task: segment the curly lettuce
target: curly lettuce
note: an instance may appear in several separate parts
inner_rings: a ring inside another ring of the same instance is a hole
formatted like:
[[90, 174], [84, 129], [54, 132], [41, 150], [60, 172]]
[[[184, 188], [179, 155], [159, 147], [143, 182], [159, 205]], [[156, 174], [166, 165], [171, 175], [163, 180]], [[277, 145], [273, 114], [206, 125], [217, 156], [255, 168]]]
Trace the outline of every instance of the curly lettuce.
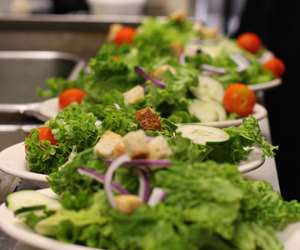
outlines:
[[58, 114], [55, 118], [48, 121], [45, 125], [51, 128], [53, 134], [58, 143], [57, 145], [53, 145], [47, 140], [40, 141], [39, 138], [37, 129], [33, 129], [30, 135], [26, 138], [25, 143], [27, 145], [26, 158], [29, 169], [34, 172], [48, 174], [57, 170], [60, 166], [66, 162], [71, 152], [74, 151], [79, 152], [94, 145], [98, 139], [100, 131], [96, 124], [96, 117], [91, 113], [87, 113], [82, 109], [80, 105], [73, 104], [68, 107]]

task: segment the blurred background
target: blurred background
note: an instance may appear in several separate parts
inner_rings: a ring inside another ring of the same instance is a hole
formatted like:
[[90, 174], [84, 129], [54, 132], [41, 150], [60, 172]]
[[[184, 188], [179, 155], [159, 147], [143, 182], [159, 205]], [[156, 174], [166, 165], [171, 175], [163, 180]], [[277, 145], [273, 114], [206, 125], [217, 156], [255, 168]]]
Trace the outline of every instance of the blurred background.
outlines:
[[[277, 168], [282, 194], [287, 199], [295, 198], [300, 199], [300, 185], [298, 179], [298, 169], [299, 161], [296, 143], [300, 140], [296, 119], [299, 105], [297, 96], [298, 66], [298, 57], [300, 53], [300, 44], [296, 38], [300, 35], [300, 30], [298, 26], [300, 22], [298, 13], [300, 1], [265, 0], [148, 0], [16, 0], [0, 0], [0, 50], [46, 50], [68, 52], [86, 60], [94, 55], [104, 41], [110, 24], [118, 22], [136, 26], [140, 23], [144, 16], [166, 16], [177, 10], [185, 10], [192, 19], [199, 20], [208, 25], [218, 27], [223, 34], [230, 36], [235, 36], [242, 32], [249, 31], [255, 32], [260, 35], [266, 46], [285, 62], [287, 70], [281, 87], [267, 92], [263, 98], [269, 114], [273, 143], [279, 146], [280, 150], [277, 155]], [[293, 116], [288, 115], [288, 112], [295, 112]]]
[[[244, 6], [245, 0], [167, 0], [163, 1], [159, 0], [47, 0], [0, 0], [0, 50], [7, 49], [14, 50], [47, 49], [64, 51], [74, 53], [85, 58], [92, 56], [103, 39], [102, 35], [108, 26], [104, 24], [112, 22], [126, 22], [134, 25], [140, 21], [140, 16], [166, 16], [177, 10], [184, 10], [188, 13], [190, 17], [200, 20], [210, 26], [217, 26], [224, 34], [233, 34], [239, 26], [240, 16]], [[70, 44], [69, 40], [76, 41], [76, 43]], [[60, 37], [58, 42], [56, 35]]]

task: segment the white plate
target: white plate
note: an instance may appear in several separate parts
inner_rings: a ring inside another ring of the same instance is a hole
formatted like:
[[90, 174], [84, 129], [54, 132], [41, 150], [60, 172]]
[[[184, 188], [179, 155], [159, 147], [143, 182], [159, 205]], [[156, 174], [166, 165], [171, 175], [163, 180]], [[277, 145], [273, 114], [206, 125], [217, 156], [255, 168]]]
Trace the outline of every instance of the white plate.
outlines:
[[262, 83], [260, 83], [249, 85], [248, 86], [251, 90], [256, 91], [268, 90], [269, 89], [274, 88], [282, 84], [282, 80], [281, 78], [277, 78], [277, 79], [272, 80], [268, 82]]
[[53, 118], [57, 115], [59, 111], [58, 98], [52, 98], [42, 102], [41, 102], [38, 108], [38, 112], [43, 116], [46, 118], [42, 120], [45, 121]]
[[[0, 153], [0, 170], [11, 175], [36, 182], [41, 187], [46, 187], [48, 183], [47, 182], [47, 175], [30, 172], [27, 166], [25, 156], [24, 143], [19, 143], [7, 148]], [[239, 167], [240, 172], [244, 173], [255, 169], [259, 167], [264, 163], [265, 159], [262, 154], [260, 150], [255, 148], [248, 157], [248, 159], [242, 162]]]
[[[6, 208], [5, 204], [2, 204], [0, 208], [0, 227], [5, 233], [18, 240], [29, 245], [47, 250], [100, 250], [98, 249], [85, 247], [77, 245], [71, 244], [67, 244], [38, 234], [34, 232], [20, 222], [14, 215], [11, 211]], [[300, 223], [295, 223], [286, 228], [283, 232], [278, 233], [279, 238], [283, 244], [285, 250], [299, 250], [300, 242]], [[42, 193], [51, 197], [55, 197], [55, 194], [49, 189], [44, 189], [37, 191]]]
[[46, 183], [47, 181], [47, 175], [30, 172], [27, 167], [27, 165], [25, 157], [25, 149], [24, 142], [20, 143], [19, 143], [7, 148], [1, 152], [0, 153], [0, 170], [14, 176], [19, 177], [23, 179], [27, 179], [32, 181], [36, 181]]
[[[215, 127], [222, 128], [228, 127], [237, 126], [242, 124], [243, 119], [237, 119], [233, 120], [229, 120], [212, 122], [200, 123], [187, 123], [190, 124], [200, 124], [202, 125]], [[259, 121], [266, 117], [267, 115], [267, 111], [263, 106], [259, 104], [255, 104], [252, 115]]]

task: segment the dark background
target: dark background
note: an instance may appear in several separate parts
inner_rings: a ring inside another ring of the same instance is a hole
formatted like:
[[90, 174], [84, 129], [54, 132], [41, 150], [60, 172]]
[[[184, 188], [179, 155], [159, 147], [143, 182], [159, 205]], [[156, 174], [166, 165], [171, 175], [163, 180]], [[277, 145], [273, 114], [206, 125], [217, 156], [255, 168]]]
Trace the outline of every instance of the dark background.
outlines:
[[286, 72], [283, 78], [283, 83], [281, 87], [265, 92], [265, 102], [269, 115], [273, 143], [279, 145], [279, 150], [276, 157], [277, 168], [282, 196], [286, 199], [296, 199], [300, 200], [300, 177], [298, 169], [300, 168], [300, 148], [299, 144], [300, 140], [300, 128], [298, 120], [300, 113], [300, 95], [298, 91], [300, 83], [300, 66], [298, 61], [300, 53], [300, 14], [299, 9], [300, 5], [299, 1], [267, 0], [248, 0], [246, 6], [242, 15], [241, 24], [237, 34], [247, 31], [251, 31], [260, 35], [266, 46], [285, 62], [286, 68]]

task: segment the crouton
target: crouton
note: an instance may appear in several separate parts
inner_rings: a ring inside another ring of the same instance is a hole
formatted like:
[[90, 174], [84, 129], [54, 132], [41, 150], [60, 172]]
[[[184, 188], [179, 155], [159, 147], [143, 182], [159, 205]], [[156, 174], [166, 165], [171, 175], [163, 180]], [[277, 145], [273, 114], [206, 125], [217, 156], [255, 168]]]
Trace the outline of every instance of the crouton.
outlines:
[[215, 39], [219, 36], [219, 32], [218, 28], [214, 27], [203, 27], [200, 31], [200, 36], [201, 36], [205, 39]]
[[124, 136], [123, 140], [125, 147], [126, 153], [132, 158], [147, 158], [148, 156], [149, 151], [148, 150], [147, 138], [144, 131], [142, 130], [137, 130], [139, 131], [131, 132], [130, 132]]
[[125, 195], [119, 195], [115, 197], [115, 201], [116, 209], [120, 211], [121, 212], [129, 214], [133, 212], [139, 207], [143, 204], [143, 202], [139, 196], [127, 194]]
[[124, 102], [127, 106], [129, 104], [133, 104], [143, 99], [144, 97], [144, 88], [142, 86], [138, 85], [136, 86], [124, 93], [123, 92]]
[[95, 146], [94, 149], [96, 154], [99, 156], [107, 158], [112, 156], [115, 147], [121, 143], [123, 139], [120, 135], [108, 130], [103, 134], [101, 138]]
[[126, 153], [125, 148], [124, 142], [122, 140], [122, 142], [115, 146], [115, 148], [113, 150], [112, 154], [112, 158], [116, 158]]
[[182, 43], [178, 42], [173, 42], [171, 45], [171, 49], [174, 55], [176, 56], [180, 56], [184, 51], [184, 47]]
[[176, 73], [176, 72], [175, 68], [167, 64], [165, 65], [163, 65], [155, 69], [152, 74], [153, 76], [159, 78], [167, 71], [171, 72], [174, 76]]
[[175, 21], [177, 22], [181, 22], [186, 20], [187, 19], [187, 15], [186, 11], [182, 10], [179, 10], [175, 12], [170, 15], [170, 19]]
[[154, 138], [148, 143], [149, 153], [148, 159], [155, 160], [162, 159], [168, 157], [171, 153], [171, 151], [168, 144], [166, 140], [163, 136], [158, 136]]
[[147, 130], [160, 130], [161, 128], [160, 118], [159, 117], [151, 108], [147, 107], [140, 110], [136, 111], [135, 115], [138, 122], [142, 129]]
[[112, 41], [115, 39], [116, 35], [123, 27], [123, 25], [119, 24], [114, 24], [110, 25], [108, 34], [107, 39], [107, 40], [111, 42]]

